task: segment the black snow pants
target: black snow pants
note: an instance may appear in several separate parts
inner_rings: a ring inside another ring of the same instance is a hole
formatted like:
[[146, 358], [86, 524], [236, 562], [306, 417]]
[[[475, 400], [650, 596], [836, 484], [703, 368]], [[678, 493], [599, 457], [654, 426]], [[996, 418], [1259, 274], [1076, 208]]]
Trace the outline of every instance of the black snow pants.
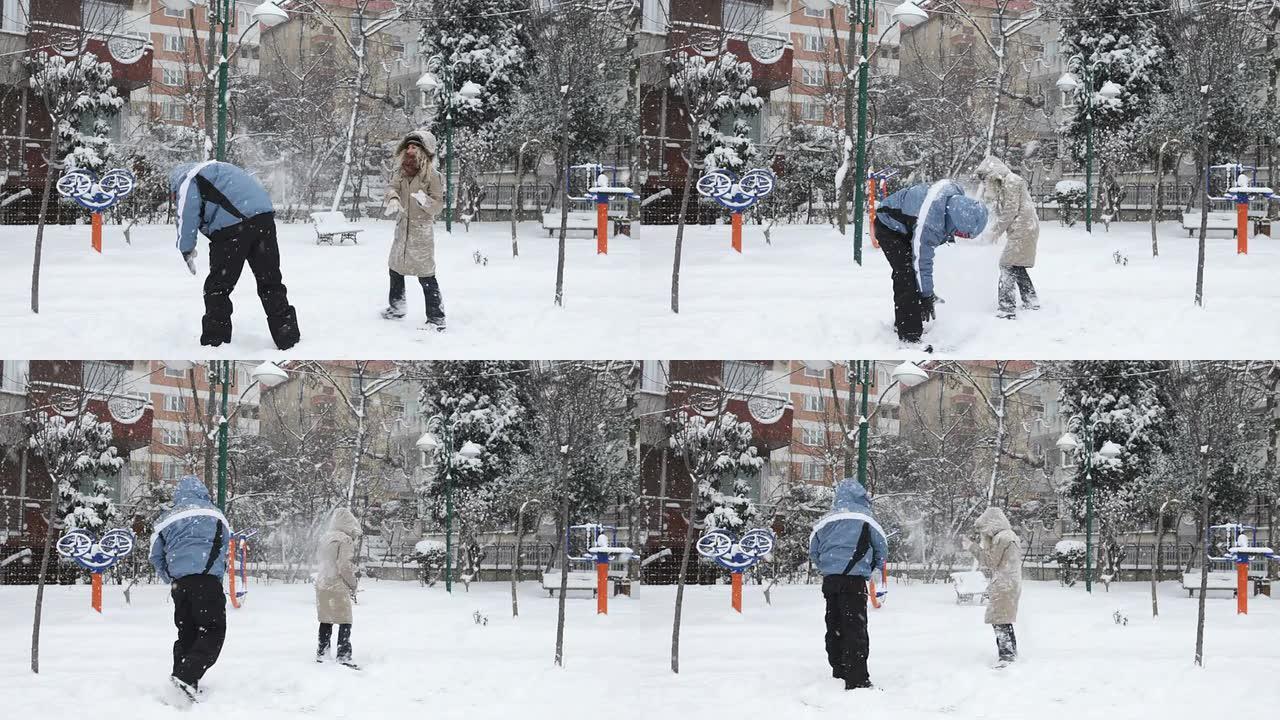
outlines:
[[[436, 321], [443, 320], [445, 316], [441, 294], [438, 282], [435, 276], [428, 277], [417, 277], [424, 295], [427, 320]], [[406, 302], [405, 276], [400, 274], [393, 270], [389, 270], [390, 276], [390, 285], [388, 301], [391, 309], [398, 317], [404, 313]]]
[[997, 624], [992, 626], [995, 633], [999, 659], [1007, 662], [1015, 660], [1017, 656], [1016, 638], [1012, 624]]
[[207, 670], [215, 664], [220, 654], [226, 631], [226, 604], [220, 577], [204, 574], [197, 574], [177, 578], [170, 591], [174, 604], [174, 620], [179, 635], [173, 646], [173, 661], [172, 676], [195, 688]]
[[209, 274], [204, 285], [205, 312], [201, 340], [202, 345], [217, 346], [231, 341], [232, 331], [231, 317], [233, 308], [230, 296], [247, 262], [256, 279], [258, 294], [263, 306], [272, 338], [279, 349], [288, 350], [300, 340], [295, 308], [289, 304], [280, 268], [280, 259], [273, 213], [263, 213], [216, 232], [210, 238]]
[[[350, 636], [352, 625], [348, 623], [338, 624], [337, 651], [337, 660], [342, 661], [350, 660], [352, 656], [352, 648], [350, 640]], [[333, 623], [319, 623], [317, 656], [322, 657], [327, 655], [330, 645], [332, 635]]]
[[1021, 296], [1023, 309], [1037, 309], [1039, 305], [1038, 298], [1027, 268], [1016, 266], [1009, 267], [1001, 267], [1001, 271], [998, 288], [998, 297], [999, 311], [1003, 313], [1012, 314], [1016, 312], [1016, 305], [1017, 295]]
[[867, 578], [861, 576], [841, 575], [829, 575], [824, 577], [822, 589], [826, 604], [825, 620], [826, 624], [825, 646], [834, 677], [845, 679], [846, 689], [871, 687], [867, 664], [869, 653], [869, 636], [867, 628]]
[[877, 219], [875, 226], [875, 235], [891, 268], [895, 313], [895, 327], [899, 340], [906, 342], [919, 342], [923, 332], [922, 310], [916, 269], [912, 237], [892, 230]]

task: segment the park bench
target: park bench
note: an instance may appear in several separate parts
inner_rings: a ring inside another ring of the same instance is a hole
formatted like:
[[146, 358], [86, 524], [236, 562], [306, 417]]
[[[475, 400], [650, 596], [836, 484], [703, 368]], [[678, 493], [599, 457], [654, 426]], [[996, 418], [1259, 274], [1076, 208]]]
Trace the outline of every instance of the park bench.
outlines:
[[[1234, 573], [1226, 572], [1210, 572], [1207, 577], [1207, 590], [1230, 590], [1235, 595], [1237, 588], [1237, 579]], [[1188, 596], [1193, 597], [1200, 588], [1201, 574], [1198, 570], [1193, 572], [1184, 573], [1182, 579], [1182, 587], [1188, 591]]]
[[349, 239], [355, 244], [359, 244], [357, 236], [363, 229], [346, 218], [343, 212], [338, 211], [311, 212], [310, 217], [315, 227], [317, 245], [324, 243], [333, 244], [336, 237], [340, 244]]
[[[571, 211], [568, 215], [566, 226], [566, 230], [590, 230], [594, 233], [597, 228], [597, 219], [595, 213], [591, 212]], [[558, 210], [542, 214], [542, 227], [548, 231], [549, 237], [554, 235], [560, 228], [561, 220], [561, 214]]]
[[989, 582], [983, 572], [976, 571], [955, 572], [950, 574], [956, 594], [956, 604], [972, 603], [976, 601], [981, 604], [988, 599], [988, 590]]
[[[597, 588], [597, 580], [595, 572], [579, 572], [569, 571], [567, 579], [567, 590], [591, 590], [594, 598]], [[542, 587], [549, 592], [549, 596], [554, 597], [556, 592], [560, 589], [561, 581], [561, 573], [559, 568], [542, 574]]]
[[[1207, 218], [1207, 230], [1230, 230], [1234, 237], [1237, 229], [1237, 219], [1234, 213], [1224, 212], [1216, 212], [1210, 211]], [[1182, 214], [1182, 227], [1187, 230], [1189, 238], [1200, 229], [1201, 213], [1197, 211]]]

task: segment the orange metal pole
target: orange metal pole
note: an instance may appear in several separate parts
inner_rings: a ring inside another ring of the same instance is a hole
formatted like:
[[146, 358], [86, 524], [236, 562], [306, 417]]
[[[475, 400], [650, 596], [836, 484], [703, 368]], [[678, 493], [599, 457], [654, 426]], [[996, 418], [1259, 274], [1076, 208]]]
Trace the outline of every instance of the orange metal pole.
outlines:
[[1248, 254], [1248, 203], [1237, 203], [1237, 250], [1238, 254]]
[[609, 234], [608, 221], [608, 206], [607, 202], [597, 202], [597, 254], [607, 254], [608, 250], [608, 238]]
[[732, 581], [732, 603], [733, 609], [740, 613], [742, 612], [742, 582], [743, 578], [742, 573], [738, 572], [731, 573]]
[[1248, 601], [1249, 589], [1248, 584], [1249, 580], [1248, 575], [1249, 566], [1248, 562], [1237, 562], [1237, 579], [1238, 583], [1237, 592], [1237, 610], [1238, 614], [1248, 614]]
[[735, 212], [731, 214], [732, 218], [732, 248], [740, 254], [742, 251], [742, 217], [741, 213]]
[[608, 572], [609, 566], [607, 562], [596, 562], [598, 587], [597, 592], [597, 614], [608, 614]]
[[229, 578], [229, 595], [233, 607], [238, 609], [240, 606], [236, 591], [236, 575], [235, 568], [236, 546], [237, 542], [234, 538], [229, 541], [228, 559], [227, 566]]
[[868, 222], [869, 232], [873, 248], [879, 248], [880, 246], [876, 238], [875, 233], [876, 197], [877, 199], [876, 186], [878, 181], [874, 178], [868, 178], [868, 190], [867, 194], [868, 210]]
[[95, 572], [91, 573], [92, 581], [92, 587], [91, 602], [93, 609], [100, 613], [102, 612], [102, 574]]
[[101, 213], [92, 213], [92, 248], [100, 254], [102, 251], [102, 217]]

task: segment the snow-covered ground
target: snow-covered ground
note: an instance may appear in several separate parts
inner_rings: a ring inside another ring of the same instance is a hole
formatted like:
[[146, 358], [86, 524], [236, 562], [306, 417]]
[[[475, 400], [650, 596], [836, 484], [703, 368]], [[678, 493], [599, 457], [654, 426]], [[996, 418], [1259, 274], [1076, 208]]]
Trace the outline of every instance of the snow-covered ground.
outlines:
[[[896, 720], [936, 717], [1051, 720], [1120, 719], [1199, 720], [1206, 717], [1272, 717], [1280, 707], [1280, 600], [1254, 598], [1248, 616], [1237, 616], [1229, 593], [1209, 598], [1205, 668], [1192, 665], [1196, 606], [1174, 582], [1162, 585], [1161, 616], [1153, 621], [1146, 583], [1115, 584], [1088, 597], [1080, 586], [1068, 590], [1051, 583], [1026, 582], [1017, 630], [1022, 659], [1010, 668], [994, 670], [995, 642], [978, 606], [956, 606], [949, 585], [892, 585], [885, 608], [871, 611], [871, 675], [879, 690], [845, 693], [825, 663], [821, 596], [818, 585], [775, 588], [773, 606], [766, 606], [758, 586], [747, 587], [741, 617], [730, 611], [728, 586], [689, 588], [682, 641], [682, 671], [677, 677], [668, 668], [673, 587], [639, 587], [634, 598], [614, 598], [608, 616], [597, 616], [589, 593], [569, 600], [565, 668], [552, 666], [556, 604], [532, 582], [522, 585], [521, 616], [513, 620], [506, 583], [476, 584], [451, 596], [413, 584], [365, 581], [352, 637], [363, 672], [312, 662], [314, 615], [311, 586], [252, 586], [246, 607], [230, 611], [229, 632], [221, 660], [204, 679], [208, 695], [191, 716], [244, 719], [299, 717], [344, 718], [670, 718], [700, 716], [739, 718], [851, 717]], [[174, 633], [165, 587], [136, 589], [133, 607], [125, 606], [118, 586], [106, 588], [104, 615], [90, 611], [88, 587], [51, 587], [46, 606], [42, 674], [33, 676], [27, 667], [33, 587], [0, 587], [0, 693], [6, 718], [171, 718], [174, 711], [159, 702]], [[1127, 626], [1114, 623], [1115, 611], [1128, 617]], [[475, 612], [487, 617], [487, 625], [475, 624]]]
[[[684, 253], [679, 316], [668, 310], [674, 227], [644, 226], [634, 239], [614, 238], [608, 256], [596, 256], [594, 239], [582, 232], [568, 242], [565, 307], [553, 306], [556, 245], [535, 223], [523, 224], [520, 257], [512, 258], [507, 223], [477, 223], [448, 237], [437, 227], [439, 277], [451, 325], [447, 335], [422, 332], [421, 290], [409, 287], [410, 320], [390, 323], [377, 317], [386, 300], [386, 263], [392, 224], [367, 220], [360, 246], [316, 246], [311, 225], [281, 226], [283, 276], [299, 316], [303, 340], [289, 357], [324, 359], [363, 357], [681, 358], [831, 355], [840, 348], [867, 356], [905, 356], [893, 332], [889, 268], [881, 253], [868, 247], [863, 267], [854, 265], [851, 242], [825, 226], [777, 227], [768, 246], [758, 225], [746, 227], [744, 255], [731, 252], [727, 226], [690, 227]], [[937, 293], [946, 300], [925, 339], [941, 354], [961, 358], [1000, 356], [1045, 359], [1202, 357], [1251, 358], [1280, 355], [1280, 327], [1273, 314], [1280, 298], [1280, 240], [1254, 239], [1249, 256], [1236, 256], [1234, 239], [1222, 232], [1208, 242], [1205, 308], [1193, 306], [1197, 244], [1175, 223], [1162, 225], [1161, 257], [1152, 259], [1147, 224], [1116, 224], [1093, 234], [1044, 223], [1034, 276], [1044, 307], [1011, 321], [994, 318], [998, 246], [947, 245], [937, 253]], [[28, 311], [34, 227], [0, 226], [0, 356], [93, 358], [181, 356], [268, 357], [275, 354], [247, 268], [235, 293], [234, 342], [216, 352], [199, 347], [202, 277], [190, 276], [174, 247], [171, 226], [135, 227], [132, 245], [125, 245], [120, 227], [107, 226], [104, 255], [91, 252], [87, 226], [51, 227], [45, 246], [40, 315]], [[207, 254], [201, 239], [202, 274]], [[1116, 264], [1117, 250], [1129, 263]], [[488, 264], [474, 262], [478, 251]]]

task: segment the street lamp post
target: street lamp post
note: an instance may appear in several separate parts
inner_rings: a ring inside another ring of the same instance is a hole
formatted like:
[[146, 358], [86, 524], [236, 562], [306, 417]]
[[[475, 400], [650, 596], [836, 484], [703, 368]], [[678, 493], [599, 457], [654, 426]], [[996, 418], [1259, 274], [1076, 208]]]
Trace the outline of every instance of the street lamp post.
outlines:
[[[1093, 148], [1093, 67], [1084, 61], [1076, 61], [1084, 74], [1084, 85], [1089, 91], [1085, 113], [1086, 129], [1086, 231], [1092, 233], [1092, 170]], [[1082, 87], [1080, 81], [1068, 70], [1055, 83], [1056, 87], [1063, 92], [1076, 92]], [[1122, 87], [1108, 79], [1096, 93], [1109, 101], [1117, 99], [1122, 92]]]
[[[217, 507], [225, 511], [227, 478], [229, 421], [228, 417], [229, 389], [231, 384], [234, 361], [225, 361], [211, 361], [208, 368], [208, 381], [210, 388], [210, 400], [212, 402], [216, 387], [221, 391], [218, 436]], [[245, 395], [255, 383], [268, 388], [277, 386], [287, 378], [287, 373], [273, 363], [268, 361], [254, 368], [250, 375], [252, 382], [243, 389], [236, 403], [238, 408]], [[196, 367], [193, 361], [181, 361], [169, 360], [162, 362], [165, 366], [175, 370], [186, 371]]]
[[[847, 5], [847, 18], [851, 31], [850, 50], [853, 46], [852, 29], [856, 24], [859, 28], [860, 53], [858, 57], [858, 101], [854, 176], [853, 180], [854, 202], [854, 259], [857, 264], [862, 265], [862, 242], [865, 205], [867, 120], [869, 91], [869, 30], [873, 0], [800, 0], [807, 9], [825, 12], [833, 10], [837, 4]], [[914, 27], [927, 20], [927, 14], [912, 0], [906, 0], [893, 10], [890, 19], [909, 28]], [[842, 146], [842, 158], [845, 151]]]
[[[453, 72], [455, 63], [447, 63], [438, 55], [432, 57], [428, 62], [428, 69], [415, 83], [418, 88], [426, 92], [442, 92], [446, 97], [445, 123], [446, 127], [446, 170], [445, 215], [446, 231], [451, 233], [451, 226], [453, 202], [452, 177], [453, 143]], [[483, 91], [479, 85], [471, 81], [465, 81], [457, 93], [465, 99], [472, 100], [479, 98]], [[430, 70], [434, 67], [441, 70], [443, 74], [443, 83]]]
[[[417, 448], [429, 454], [440, 454], [444, 456], [446, 491], [446, 556], [445, 581], [446, 591], [452, 593], [452, 568], [453, 564], [452, 535], [453, 501], [452, 503], [454, 454], [454, 440], [452, 424], [439, 414], [427, 421], [427, 430], [416, 443]], [[467, 440], [457, 452], [465, 459], [472, 460], [479, 457], [483, 451], [482, 446]], [[430, 431], [433, 425], [441, 433], [440, 439]]]
[[[1094, 441], [1092, 423], [1087, 414], [1076, 417], [1084, 436], [1083, 444], [1069, 431], [1063, 434], [1055, 444], [1059, 449], [1066, 452], [1078, 452], [1083, 448], [1085, 452], [1086, 509], [1086, 591], [1092, 593], [1093, 549], [1092, 545], [1093, 525], [1093, 491], [1092, 474]], [[1107, 459], [1114, 459], [1120, 456], [1122, 449], [1119, 445], [1111, 441], [1105, 441], [1098, 453]]]

